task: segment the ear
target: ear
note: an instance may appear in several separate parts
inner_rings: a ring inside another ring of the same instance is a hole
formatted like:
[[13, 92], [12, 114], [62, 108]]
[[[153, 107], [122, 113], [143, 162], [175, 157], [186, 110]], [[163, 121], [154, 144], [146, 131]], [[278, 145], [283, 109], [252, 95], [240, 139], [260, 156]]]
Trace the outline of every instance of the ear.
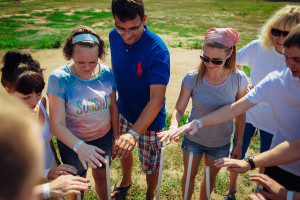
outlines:
[[227, 58], [227, 59], [231, 57], [232, 56], [233, 48], [231, 48], [231, 50], [228, 55]]
[[7, 87], [5, 87], [6, 92], [11, 95], [12, 95], [13, 91]]
[[146, 20], [147, 16], [146, 14], [145, 14], [142, 20], [142, 24], [145, 25]]

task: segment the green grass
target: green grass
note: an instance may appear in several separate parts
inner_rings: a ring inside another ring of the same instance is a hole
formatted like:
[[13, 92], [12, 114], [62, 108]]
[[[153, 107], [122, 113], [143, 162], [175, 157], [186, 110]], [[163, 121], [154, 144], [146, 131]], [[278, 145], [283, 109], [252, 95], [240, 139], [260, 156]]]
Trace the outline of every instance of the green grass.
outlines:
[[[178, 143], [173, 142], [165, 148], [165, 157], [163, 165], [163, 174], [161, 186], [160, 199], [182, 199], [181, 194], [181, 181], [183, 170], [182, 152], [180, 147], [181, 143], [182, 137], [181, 137]], [[130, 190], [129, 190], [127, 198], [140, 200], [145, 199], [146, 187], [145, 175], [142, 170], [139, 163], [137, 148], [135, 148], [134, 152], [133, 184]], [[256, 185], [256, 184], [249, 180], [250, 174], [246, 173], [239, 176], [240, 180], [237, 185], [237, 199], [245, 199], [246, 194], [253, 191]], [[226, 192], [229, 184], [229, 174], [226, 170], [222, 173], [217, 174], [216, 185], [213, 191], [214, 196], [215, 197], [211, 199], [221, 199]], [[111, 183], [112, 185], [120, 181], [121, 170], [121, 166], [120, 162], [117, 157], [112, 163], [110, 170], [111, 174]], [[195, 199], [199, 198], [200, 183], [203, 178], [203, 173], [202, 169], [204, 165], [203, 159], [199, 166], [199, 172], [195, 179], [194, 196]], [[91, 191], [85, 193], [84, 200], [99, 199], [96, 194], [94, 188], [92, 188]], [[256, 155], [260, 150], [252, 147], [256, 144], [259, 144], [259, 136], [255, 136], [252, 140], [249, 147]], [[188, 117], [190, 113], [186, 113], [183, 118], [181, 125], [183, 125]], [[168, 114], [166, 120], [167, 118], [167, 124], [166, 129], [168, 129], [170, 122], [170, 114]], [[57, 148], [57, 144], [55, 136], [53, 139], [54, 146]]]
[[[204, 34], [209, 28], [216, 27], [234, 27], [240, 34], [240, 41], [238, 45], [238, 49], [257, 37], [258, 30], [269, 16], [286, 3], [282, 2], [276, 2], [245, 0], [228, 0], [224, 1], [212, 0], [205, 1], [203, 0], [168, 0], [162, 1], [151, 0], [145, 1], [146, 13], [148, 16], [146, 23], [150, 29], [163, 37], [168, 46], [173, 47], [180, 47], [190, 49], [197, 49], [201, 48]], [[76, 25], [85, 25], [90, 26], [102, 36], [104, 40], [109, 41], [107, 35], [114, 25], [110, 8], [111, 0], [94, 1], [90, 0], [83, 1], [75, 0], [57, 0], [49, 1], [37, 0], [33, 1], [25, 0], [18, 4], [5, 0], [0, 0], [1, 7], [0, 14], [0, 49], [5, 50], [20, 48], [57, 48]], [[26, 33], [29, 36], [20, 39], [19, 31], [28, 30], [29, 29], [34, 30], [38, 33]], [[34, 40], [30, 38], [38, 38], [39, 41]], [[50, 36], [50, 40], [45, 38]]]

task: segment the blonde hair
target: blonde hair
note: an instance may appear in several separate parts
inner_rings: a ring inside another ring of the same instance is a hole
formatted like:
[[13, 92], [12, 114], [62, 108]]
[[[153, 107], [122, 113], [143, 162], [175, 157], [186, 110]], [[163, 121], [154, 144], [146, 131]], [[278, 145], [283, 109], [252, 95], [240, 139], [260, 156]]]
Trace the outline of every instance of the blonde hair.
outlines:
[[[225, 69], [229, 69], [231, 72], [231, 73], [235, 72], [236, 68], [236, 47], [235, 45], [231, 48], [228, 47], [216, 42], [208, 42], [204, 44], [203, 48], [203, 50], [205, 46], [209, 46], [210, 47], [224, 49], [227, 54], [229, 54], [231, 50], [232, 52], [232, 53], [230, 57], [225, 61], [224, 67]], [[198, 72], [197, 79], [195, 83], [196, 84], [201, 80], [202, 82], [203, 78], [203, 77], [206, 71], [206, 67], [204, 62], [202, 61], [201, 61], [198, 68]]]
[[34, 117], [32, 113], [26, 105], [14, 98], [9, 96], [4, 95], [0, 97], [0, 105], [2, 105], [0, 112], [0, 119], [1, 123], [0, 128], [0, 161], [1, 165], [0, 176], [0, 199], [3, 200], [26, 199], [19, 196], [24, 194], [20, 191], [24, 191], [24, 187], [30, 179], [36, 178], [35, 183], [40, 178], [39, 174], [42, 174], [42, 155], [43, 151], [39, 134], [41, 127], [37, 120]]
[[276, 12], [265, 24], [262, 28], [260, 37], [264, 46], [269, 49], [274, 45], [272, 38], [271, 31], [272, 28], [279, 29], [285, 31], [289, 31], [295, 26], [300, 23], [300, 6], [293, 6], [287, 5], [281, 9]]

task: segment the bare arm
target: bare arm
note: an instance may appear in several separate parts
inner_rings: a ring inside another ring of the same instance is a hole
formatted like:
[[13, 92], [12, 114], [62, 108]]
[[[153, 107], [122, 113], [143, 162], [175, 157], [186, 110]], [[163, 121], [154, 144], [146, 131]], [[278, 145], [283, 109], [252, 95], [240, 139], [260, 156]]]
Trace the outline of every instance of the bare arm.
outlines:
[[[245, 112], [235, 117], [235, 127], [236, 143], [235, 147], [232, 152], [232, 158], [240, 159], [242, 156], [242, 151], [243, 137], [245, 126], [246, 118], [246, 114]], [[246, 95], [247, 91], [247, 86], [246, 86], [240, 91], [239, 91], [236, 97], [236, 101], [237, 101]]]
[[[229, 105], [224, 106], [216, 111], [213, 112], [199, 119], [202, 123], [202, 127], [207, 126], [219, 124], [231, 120], [235, 117], [240, 115], [252, 107], [256, 105], [247, 100], [244, 96], [239, 100]], [[182, 134], [186, 132], [189, 132], [189, 134], [194, 135], [198, 130], [200, 128], [198, 123], [194, 121], [191, 122], [182, 126], [177, 130], [175, 134], [171, 136], [171, 138], [175, 138]]]
[[298, 139], [293, 140], [289, 141], [286, 141], [280, 144], [274, 148], [270, 150], [258, 155], [254, 157], [254, 162], [256, 166], [257, 167], [261, 167], [274, 166], [282, 164], [287, 164], [300, 159], [300, 153], [299, 155], [300, 147], [300, 138]]
[[[299, 155], [300, 147], [300, 138], [298, 139], [293, 140], [289, 141], [286, 141], [278, 145], [272, 149], [268, 151], [262, 153], [254, 157], [253, 161], [254, 161], [256, 167], [262, 167], [275, 166], [281, 164], [287, 164], [300, 159], [300, 153]], [[228, 167], [228, 170], [231, 171], [240, 173], [244, 173], [250, 170], [250, 166], [248, 162], [244, 160], [237, 160], [225, 158], [222, 158], [215, 161], [215, 166], [218, 167]]]
[[[165, 93], [166, 91], [166, 86], [164, 85], [151, 85], [150, 88], [150, 99], [137, 120], [131, 129], [137, 133], [138, 135], [142, 135], [145, 130], [146, 130], [156, 117], [163, 105]], [[136, 144], [136, 138], [130, 133], [125, 133], [127, 134], [122, 134], [114, 147], [113, 153], [113, 157], [117, 156], [121, 159], [127, 156], [130, 151], [132, 151]]]
[[[181, 89], [175, 108], [172, 113], [170, 122], [170, 128], [168, 131], [164, 131], [157, 134], [157, 136], [161, 138], [160, 142], [162, 142], [166, 140], [168, 136], [173, 134], [174, 130], [171, 129], [175, 129], [171, 127], [171, 126], [176, 127], [178, 127], [180, 123], [181, 122], [186, 108], [188, 103], [191, 96], [191, 92], [182, 84]], [[169, 140], [166, 144], [168, 145], [169, 144]]]

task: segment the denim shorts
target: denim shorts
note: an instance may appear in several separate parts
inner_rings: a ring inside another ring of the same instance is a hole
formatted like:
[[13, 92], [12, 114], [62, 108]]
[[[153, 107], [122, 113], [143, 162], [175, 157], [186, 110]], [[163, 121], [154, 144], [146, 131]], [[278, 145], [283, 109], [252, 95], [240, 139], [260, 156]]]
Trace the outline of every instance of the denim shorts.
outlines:
[[220, 158], [227, 157], [229, 156], [230, 142], [224, 146], [220, 147], [207, 147], [197, 143], [190, 140], [184, 135], [181, 146], [182, 150], [184, 154], [189, 155], [190, 152], [193, 152], [193, 157], [200, 157], [205, 153], [209, 159], [216, 160]]
[[[84, 169], [83, 166], [80, 161], [76, 152], [72, 149], [71, 149], [60, 141], [58, 139], [57, 141], [59, 150], [62, 161], [64, 164], [68, 164], [75, 167], [77, 170], [77, 175], [81, 176], [81, 177], [85, 176], [87, 170]], [[112, 145], [113, 133], [111, 128], [110, 131], [104, 136], [98, 139], [91, 141], [85, 142], [90, 145], [96, 146], [106, 152], [105, 153], [100, 155], [105, 158], [106, 155], [109, 155], [110, 165], [111, 163]], [[101, 168], [98, 167], [98, 169], [105, 169], [107, 165], [103, 164]]]

